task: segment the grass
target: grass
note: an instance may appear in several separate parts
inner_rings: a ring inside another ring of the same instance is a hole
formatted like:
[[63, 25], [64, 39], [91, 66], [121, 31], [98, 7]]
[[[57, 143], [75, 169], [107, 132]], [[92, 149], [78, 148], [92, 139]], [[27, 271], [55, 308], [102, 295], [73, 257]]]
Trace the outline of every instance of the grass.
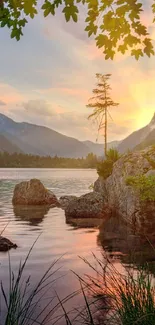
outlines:
[[[17, 274], [12, 271], [10, 257], [9, 258], [9, 291], [5, 289], [3, 284], [1, 281], [1, 302], [3, 298], [4, 306], [4, 310], [5, 317], [3, 321], [3, 325], [20, 325], [47, 324], [51, 324], [51, 318], [60, 307], [60, 299], [58, 299], [58, 295], [56, 293], [49, 296], [48, 292], [49, 293], [53, 287], [53, 284], [61, 278], [57, 276], [60, 267], [55, 267], [60, 259], [60, 258], [54, 261], [36, 284], [32, 286], [31, 283], [31, 278], [30, 276], [25, 279], [24, 272], [27, 263], [36, 241], [35, 242], [29, 251], [23, 263], [20, 262], [18, 269]], [[73, 298], [73, 297], [80, 292], [78, 290], [61, 301], [61, 304], [65, 304], [68, 300]], [[62, 313], [57, 316], [58, 317], [54, 316], [52, 324], [56, 323], [59, 320], [63, 317]]]
[[[24, 279], [24, 270], [34, 246], [33, 244], [23, 263], [20, 263], [16, 276], [12, 271], [9, 257], [9, 292], [5, 291], [3, 283], [1, 281], [1, 292], [5, 305], [5, 315], [4, 325], [29, 325], [38, 324], [43, 325], [48, 324], [50, 325], [59, 324], [60, 320], [63, 321], [63, 325], [83, 324], [90, 325], [155, 325], [155, 288], [152, 277], [146, 269], [132, 270], [127, 269], [125, 273], [121, 275], [105, 254], [101, 260], [94, 255], [94, 265], [90, 264], [88, 260], [82, 259], [91, 270], [91, 275], [88, 274], [81, 278], [78, 274], [74, 275], [78, 277], [80, 286], [78, 290], [72, 294], [61, 300], [55, 291], [47, 300], [46, 295], [53, 288], [53, 284], [59, 279], [57, 275], [59, 270], [56, 266], [59, 259], [53, 262], [35, 286], [31, 287], [31, 278]], [[69, 312], [65, 311], [65, 303], [69, 301], [76, 295], [81, 293], [83, 297], [83, 306], [74, 309]], [[55, 314], [59, 309], [59, 313]]]
[[92, 317], [93, 321], [83, 324], [92, 324], [99, 325], [97, 324], [116, 325], [155, 325], [155, 287], [153, 282], [153, 278], [146, 269], [133, 270], [127, 269], [125, 274], [121, 274], [114, 266], [108, 258], [104, 256], [102, 262], [94, 254], [94, 258], [97, 263], [95, 267], [86, 260], [82, 260], [95, 272], [94, 276], [87, 275], [84, 279], [80, 279], [90, 292], [94, 298], [93, 303], [97, 306], [92, 312]]

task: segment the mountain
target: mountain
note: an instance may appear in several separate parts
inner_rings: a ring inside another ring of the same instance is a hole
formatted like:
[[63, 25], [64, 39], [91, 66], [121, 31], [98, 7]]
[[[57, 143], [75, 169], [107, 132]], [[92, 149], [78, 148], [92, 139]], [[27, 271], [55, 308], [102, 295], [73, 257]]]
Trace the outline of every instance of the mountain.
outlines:
[[61, 134], [53, 130], [43, 126], [39, 126], [24, 122], [20, 123], [16, 122], [4, 115], [0, 113], [0, 133], [4, 135], [7, 139], [25, 153], [45, 156], [46, 155], [56, 156], [55, 155], [66, 157], [79, 157], [86, 156], [90, 151], [86, 145], [79, 141], [75, 139]]
[[[103, 156], [104, 148], [104, 144], [95, 143], [91, 141], [87, 140], [88, 141], [83, 141], [83, 143], [87, 145], [89, 147], [90, 151], [91, 152], [92, 152], [98, 156]], [[111, 141], [113, 142], [109, 142], [108, 145], [108, 149], [113, 148], [117, 148], [119, 144], [122, 141]]]
[[[153, 136], [155, 128], [155, 113], [150, 123], [146, 126], [134, 132], [126, 138], [119, 144], [117, 148], [120, 153], [123, 153], [127, 151], [128, 150], [133, 150], [134, 148], [138, 148], [139, 145], [146, 142], [147, 143], [149, 143], [150, 140], [153, 141]], [[142, 146], [145, 145], [144, 143]], [[147, 139], [148, 137], [148, 141]]]
[[11, 154], [15, 152], [20, 153], [22, 152], [19, 148], [10, 141], [2, 134], [0, 134], [0, 152], [4, 152], [5, 151]]
[[92, 152], [100, 157], [103, 153], [103, 144], [97, 144], [90, 141], [86, 141], [82, 142], [72, 137], [68, 137], [49, 128], [48, 127], [40, 126], [24, 122], [19, 123], [4, 115], [0, 113], [0, 133], [5, 138], [4, 145], [1, 140], [0, 146], [0, 150], [2, 150], [6, 147], [5, 151], [7, 151], [8, 146], [6, 145], [6, 141], [10, 142], [15, 151], [30, 154], [44, 156], [51, 156], [72, 157], [70, 158], [86, 157], [88, 153]]
[[154, 145], [155, 145], [155, 129], [153, 130], [149, 133], [149, 134], [140, 144], [135, 147], [135, 150], [140, 150], [144, 149], [149, 146]]

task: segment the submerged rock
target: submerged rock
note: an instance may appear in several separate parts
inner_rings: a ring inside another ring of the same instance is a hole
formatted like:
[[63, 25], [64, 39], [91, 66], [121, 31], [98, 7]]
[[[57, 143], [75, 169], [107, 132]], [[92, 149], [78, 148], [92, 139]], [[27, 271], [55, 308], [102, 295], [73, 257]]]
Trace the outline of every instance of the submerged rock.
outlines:
[[66, 223], [77, 229], [82, 228], [89, 228], [87, 229], [92, 228], [90, 229], [94, 228], [98, 228], [102, 225], [103, 221], [103, 219], [99, 218], [67, 218], [66, 221]]
[[15, 216], [17, 220], [22, 220], [26, 221], [29, 225], [36, 226], [40, 224], [48, 213], [50, 209], [50, 206], [48, 205], [39, 205], [35, 206], [29, 205], [30, 206], [24, 205], [14, 205], [13, 209], [14, 213]]
[[37, 179], [32, 179], [29, 181], [25, 181], [18, 184], [15, 187], [12, 201], [13, 205], [34, 205], [32, 206], [39, 205], [49, 205], [58, 206], [59, 204], [57, 199], [54, 193], [51, 191], [45, 188], [43, 184]]
[[7, 251], [11, 249], [12, 248], [17, 248], [17, 245], [13, 243], [8, 239], [2, 236], [0, 236], [0, 251]]
[[103, 196], [99, 193], [92, 192], [81, 196], [73, 200], [71, 200], [65, 210], [65, 214], [67, 219], [74, 218], [104, 218], [109, 212], [109, 211], [105, 205], [104, 203]]

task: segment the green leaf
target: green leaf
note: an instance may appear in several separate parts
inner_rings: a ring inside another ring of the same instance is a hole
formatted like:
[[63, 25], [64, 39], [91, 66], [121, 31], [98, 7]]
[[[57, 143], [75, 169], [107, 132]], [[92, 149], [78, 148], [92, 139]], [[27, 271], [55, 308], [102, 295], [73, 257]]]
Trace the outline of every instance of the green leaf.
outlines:
[[127, 50], [128, 49], [127, 44], [122, 44], [124, 45], [119, 45], [118, 50], [120, 52], [123, 54], [125, 54], [125, 53]]
[[51, 6], [51, 14], [54, 15], [55, 15], [55, 8], [53, 3]]
[[96, 43], [99, 49], [100, 48], [104, 46], [107, 47], [109, 46], [109, 41], [110, 43], [108, 36], [107, 35], [99, 34], [96, 38], [97, 43], [96, 41]]
[[11, 38], [15, 38], [17, 34], [17, 29], [13, 29], [11, 33]]
[[29, 0], [25, 0], [27, 1], [24, 1], [24, 8], [23, 8], [26, 15], [30, 15], [28, 14], [32, 13], [33, 8], [32, 3], [33, 2]]
[[142, 58], [143, 56], [143, 54], [142, 49], [134, 49], [131, 51], [131, 55], [135, 57], [136, 59], [137, 61], [141, 55]]
[[115, 51], [113, 50], [107, 50], [103, 52], [107, 55], [105, 55], [105, 60], [111, 59], [112, 60], [113, 60], [115, 53]]
[[1, 27], [4, 27], [7, 23], [7, 21], [6, 20], [2, 20], [1, 23]]
[[51, 10], [51, 8], [49, 7], [47, 7], [44, 12], [44, 17], [46, 17], [50, 14]]
[[22, 27], [26, 27], [25, 26], [27, 22], [28, 21], [24, 18], [25, 19], [19, 20], [18, 25]]
[[42, 5], [41, 9], [43, 9], [43, 10], [48, 8], [50, 6], [50, 2], [48, 1], [47, 1]]
[[153, 4], [152, 5], [152, 12], [155, 13], [155, 3]]
[[127, 4], [125, 4], [121, 6], [116, 9], [116, 15], [118, 15], [120, 17], [125, 15], [130, 9], [129, 5]]
[[72, 16], [73, 21], [76, 22], [77, 22], [78, 18], [78, 17], [76, 13], [73, 13]]

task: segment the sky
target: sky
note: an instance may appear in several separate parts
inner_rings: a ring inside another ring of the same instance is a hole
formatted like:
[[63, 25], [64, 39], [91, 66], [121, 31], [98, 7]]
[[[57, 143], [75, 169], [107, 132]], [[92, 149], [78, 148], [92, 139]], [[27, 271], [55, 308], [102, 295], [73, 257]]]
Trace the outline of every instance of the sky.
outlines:
[[[105, 61], [102, 51], [98, 50], [93, 39], [88, 39], [86, 32], [84, 30], [84, 14], [81, 15], [78, 23], [70, 22], [66, 23], [63, 15], [59, 13], [56, 17], [49, 16], [45, 19], [40, 13], [35, 19], [30, 21], [24, 30], [24, 35], [19, 42], [10, 38], [9, 30], [6, 28], [0, 28], [0, 39], [1, 43], [0, 58], [0, 112], [5, 114], [17, 121], [25, 121], [36, 124], [47, 126], [63, 134], [82, 140], [89, 140], [96, 141], [97, 135], [97, 125], [88, 121], [87, 117], [91, 113], [91, 109], [86, 108], [89, 99], [96, 82], [95, 77], [95, 73], [111, 73], [111, 95], [114, 101], [119, 103], [119, 106], [110, 109], [112, 119], [109, 119], [108, 140], [110, 141], [123, 139], [133, 131], [142, 127], [149, 123], [155, 111], [155, 56], [150, 59], [146, 57], [137, 61], [129, 56], [117, 55], [114, 61]], [[148, 10], [143, 14], [143, 19], [148, 26], [151, 33], [151, 37], [155, 40], [155, 26], [151, 24], [152, 18]], [[102, 134], [97, 141], [103, 142]]]

